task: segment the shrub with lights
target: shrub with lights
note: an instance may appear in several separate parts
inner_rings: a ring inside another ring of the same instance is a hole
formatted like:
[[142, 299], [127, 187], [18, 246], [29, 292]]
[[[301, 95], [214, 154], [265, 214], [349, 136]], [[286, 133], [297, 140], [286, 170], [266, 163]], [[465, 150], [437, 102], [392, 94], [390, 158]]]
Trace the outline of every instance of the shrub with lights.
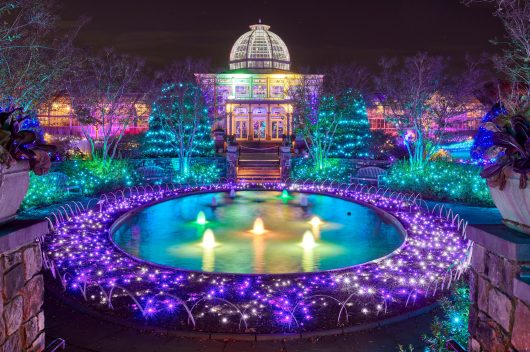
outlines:
[[333, 180], [339, 182], [349, 182], [352, 170], [346, 160], [335, 158], [330, 158], [326, 159], [324, 169], [316, 168], [313, 161], [307, 158], [296, 158], [292, 160], [291, 178], [297, 180], [311, 180], [316, 181]]
[[436, 316], [431, 326], [431, 331], [432, 335], [423, 337], [424, 341], [428, 344], [426, 351], [431, 352], [446, 351], [446, 344], [448, 340], [454, 340], [462, 346], [467, 346], [469, 335], [468, 327], [470, 299], [469, 298], [469, 287], [464, 283], [460, 283], [454, 292], [450, 297], [445, 297], [440, 300], [440, 304], [443, 312], [443, 316]]
[[[37, 177], [34, 173], [30, 173], [30, 183], [28, 191], [22, 204], [22, 208], [28, 208], [56, 203], [60, 202], [79, 195], [79, 194], [88, 196], [107, 191], [132, 185], [139, 180], [135, 176], [136, 174], [129, 163], [125, 160], [114, 160], [111, 165], [106, 167], [98, 161], [86, 161], [78, 160], [70, 162], [63, 162], [55, 169], [47, 175]], [[74, 190], [74, 194], [70, 194], [68, 190]]]
[[417, 168], [412, 166], [406, 162], [398, 162], [391, 167], [388, 173], [384, 178], [385, 186], [393, 190], [416, 193], [421, 193], [423, 197], [437, 200], [461, 202], [480, 205], [493, 206], [487, 185], [485, 180], [480, 177], [481, 168], [475, 165], [463, 164], [441, 161], [431, 161], [422, 168]]
[[493, 136], [494, 132], [487, 129], [485, 125], [487, 122], [491, 122], [498, 116], [506, 112], [505, 111], [500, 104], [496, 104], [483, 118], [481, 122], [481, 125], [478, 130], [474, 137], [473, 145], [471, 149], [471, 158], [479, 162], [483, 162], [491, 158], [487, 154], [488, 150], [493, 146]]
[[182, 177], [188, 177], [191, 170], [191, 158], [198, 156], [211, 156], [214, 152], [214, 142], [211, 135], [211, 122], [208, 116], [208, 109], [201, 88], [191, 83], [173, 83], [164, 85], [159, 96], [153, 105], [149, 123], [150, 128], [145, 137], [145, 155], [149, 157], [179, 157], [179, 168]]

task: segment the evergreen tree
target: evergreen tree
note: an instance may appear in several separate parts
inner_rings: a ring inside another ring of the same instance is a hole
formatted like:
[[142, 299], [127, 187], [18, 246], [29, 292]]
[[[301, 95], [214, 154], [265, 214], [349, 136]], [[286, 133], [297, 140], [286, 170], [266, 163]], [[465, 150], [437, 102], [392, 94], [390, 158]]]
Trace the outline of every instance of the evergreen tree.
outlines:
[[211, 126], [208, 114], [208, 109], [202, 91], [197, 85], [191, 83], [165, 84], [160, 95], [153, 105], [149, 123], [149, 130], [145, 137], [145, 155], [152, 157], [178, 157], [182, 175], [189, 173], [191, 157], [196, 156], [209, 156], [214, 154], [214, 144], [211, 134]]
[[369, 147], [371, 140], [371, 133], [367, 115], [366, 105], [362, 97], [351, 89], [348, 89], [330, 100], [321, 107], [325, 110], [331, 110], [335, 115], [337, 119], [337, 128], [333, 137], [333, 143], [330, 150], [329, 156], [341, 158], [361, 158], [369, 156]]

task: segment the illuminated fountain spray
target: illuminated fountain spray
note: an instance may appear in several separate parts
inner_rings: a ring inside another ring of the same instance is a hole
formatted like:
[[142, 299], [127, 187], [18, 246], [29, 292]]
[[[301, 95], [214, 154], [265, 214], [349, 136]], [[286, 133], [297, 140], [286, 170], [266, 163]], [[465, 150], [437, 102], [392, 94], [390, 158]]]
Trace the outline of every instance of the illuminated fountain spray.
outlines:
[[261, 217], [257, 217], [254, 222], [253, 228], [251, 231], [253, 234], [258, 235], [262, 235], [265, 233], [265, 229], [263, 221]]
[[288, 189], [283, 189], [282, 191], [281, 198], [283, 199], [287, 199], [289, 198], [289, 194], [287, 190]]
[[209, 249], [213, 248], [217, 245], [215, 239], [214, 233], [211, 229], [207, 229], [204, 233], [203, 235], [202, 244], [201, 242], [202, 247]]
[[313, 233], [310, 231], [308, 230], [304, 233], [301, 245], [304, 249], [311, 249], [315, 247], [317, 245], [315, 241]]
[[207, 222], [205, 214], [203, 211], [200, 211], [197, 216], [196, 223], [200, 225], [205, 225]]
[[305, 194], [301, 194], [300, 197], [300, 205], [303, 207], [307, 207], [308, 205], [308, 199], [306, 195]]
[[213, 197], [212, 198], [211, 206], [213, 207], [216, 207], [217, 205], [217, 199], [215, 196]]
[[319, 226], [322, 225], [323, 222], [321, 220], [318, 216], [314, 216], [309, 222], [314, 228]]
[[230, 199], [231, 198], [235, 198], [236, 196], [236, 191], [233, 189], [232, 188], [229, 194]]

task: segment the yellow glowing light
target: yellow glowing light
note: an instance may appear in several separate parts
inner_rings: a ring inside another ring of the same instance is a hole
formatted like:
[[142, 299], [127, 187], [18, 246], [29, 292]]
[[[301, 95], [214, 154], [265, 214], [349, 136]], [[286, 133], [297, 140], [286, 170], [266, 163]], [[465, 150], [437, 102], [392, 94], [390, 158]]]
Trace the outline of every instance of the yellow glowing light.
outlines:
[[250, 231], [254, 234], [257, 235], [262, 235], [266, 232], [265, 229], [263, 221], [261, 217], [257, 217], [255, 220], [253, 227], [254, 228]]
[[304, 249], [311, 249], [315, 247], [317, 245], [315, 241], [313, 233], [310, 231], [308, 230], [304, 233], [301, 245]]
[[207, 222], [205, 214], [203, 211], [200, 211], [197, 216], [196, 223], [200, 225], [205, 225]]
[[214, 248], [217, 244], [215, 240], [215, 236], [213, 231], [210, 229], [208, 229], [204, 232], [202, 242], [202, 247], [207, 248]]
[[318, 216], [314, 216], [309, 222], [313, 227], [317, 227], [321, 225], [322, 225], [323, 222], [321, 220]]

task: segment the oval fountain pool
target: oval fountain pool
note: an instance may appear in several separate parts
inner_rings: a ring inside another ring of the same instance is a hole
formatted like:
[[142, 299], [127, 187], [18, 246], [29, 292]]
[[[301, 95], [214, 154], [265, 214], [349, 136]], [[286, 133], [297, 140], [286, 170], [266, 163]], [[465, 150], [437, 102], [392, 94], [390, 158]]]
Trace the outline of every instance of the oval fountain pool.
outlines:
[[[240, 191], [233, 198], [227, 193], [211, 193], [191, 195], [162, 202], [145, 208], [125, 218], [115, 229], [113, 236], [116, 245], [129, 254], [140, 259], [158, 264], [187, 270], [246, 274], [310, 272], [344, 268], [371, 261], [390, 254], [404, 242], [404, 236], [393, 224], [370, 208], [334, 197], [324, 195], [295, 193], [289, 194], [271, 191]], [[301, 206], [307, 202], [308, 206]]]

